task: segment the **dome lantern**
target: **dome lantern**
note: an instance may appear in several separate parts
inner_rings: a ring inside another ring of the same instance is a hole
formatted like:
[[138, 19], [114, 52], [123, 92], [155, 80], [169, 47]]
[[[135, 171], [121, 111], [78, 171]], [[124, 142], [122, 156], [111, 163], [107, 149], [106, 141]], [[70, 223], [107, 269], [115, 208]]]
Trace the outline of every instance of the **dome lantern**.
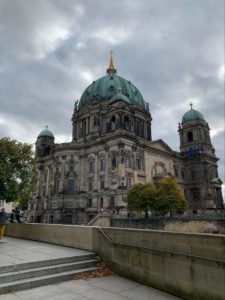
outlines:
[[49, 129], [48, 131], [48, 127], [46, 124], [46, 129], [40, 132], [38, 136], [38, 138], [45, 137], [53, 138], [54, 140], [54, 135], [53, 134]]
[[110, 59], [109, 66], [107, 70], [107, 74], [111, 74], [112, 75], [116, 74], [117, 71], [114, 66], [113, 59], [112, 55], [113, 51], [110, 51]]
[[192, 108], [193, 104], [191, 103], [190, 102], [191, 109], [184, 114], [182, 120], [182, 124], [192, 121], [205, 121], [205, 120], [202, 114], [198, 111]]

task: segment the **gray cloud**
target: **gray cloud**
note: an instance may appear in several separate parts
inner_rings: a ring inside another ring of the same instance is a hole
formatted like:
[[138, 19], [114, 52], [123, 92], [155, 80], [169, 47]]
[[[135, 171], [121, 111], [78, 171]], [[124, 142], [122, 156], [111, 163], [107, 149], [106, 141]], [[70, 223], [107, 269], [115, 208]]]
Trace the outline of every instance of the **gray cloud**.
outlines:
[[187, 1], [173, 0], [112, 1], [106, 0], [101, 2], [94, 0], [79, 1], [51, 0], [30, 1], [0, 0], [0, 136], [9, 135], [13, 138], [24, 141], [35, 142], [36, 136], [46, 123], [60, 141], [70, 139], [72, 129], [70, 120], [72, 115], [74, 101], [80, 97], [84, 89], [93, 80], [104, 75], [108, 60], [108, 52], [113, 48], [115, 62], [119, 74], [135, 84], [149, 103], [153, 119], [153, 138], [162, 138], [174, 149], [179, 150], [177, 126], [192, 100], [196, 109], [201, 111], [212, 129], [212, 141], [221, 160], [219, 164], [222, 180], [224, 180], [224, 77], [219, 73], [224, 61], [224, 0], [191, 0]]

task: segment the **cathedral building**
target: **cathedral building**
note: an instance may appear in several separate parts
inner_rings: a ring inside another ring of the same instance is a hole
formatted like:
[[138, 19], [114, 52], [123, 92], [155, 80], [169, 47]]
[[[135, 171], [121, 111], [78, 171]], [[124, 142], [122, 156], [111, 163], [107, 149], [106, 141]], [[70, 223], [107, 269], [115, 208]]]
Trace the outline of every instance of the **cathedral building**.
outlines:
[[188, 214], [207, 212], [223, 209], [223, 202], [221, 190], [221, 181], [218, 176], [216, 155], [210, 139], [210, 129], [208, 124], [201, 113], [192, 108], [184, 114], [178, 129], [180, 140], [180, 152], [174, 151], [162, 139], [152, 140], [151, 129], [152, 119], [148, 104], [143, 98], [140, 92], [134, 84], [117, 75], [111, 55], [106, 75], [95, 81], [86, 88], [79, 101], [75, 102], [74, 111], [72, 117], [72, 140], [68, 143], [56, 144], [53, 133], [47, 128], [38, 135], [36, 143], [37, 187], [28, 205], [28, 221], [33, 222], [79, 224], [87, 224], [98, 214], [103, 211], [116, 210], [123, 214], [127, 214], [127, 207], [126, 198], [127, 192], [132, 185], [138, 183], [156, 182], [163, 177], [170, 177], [175, 178], [189, 203]]

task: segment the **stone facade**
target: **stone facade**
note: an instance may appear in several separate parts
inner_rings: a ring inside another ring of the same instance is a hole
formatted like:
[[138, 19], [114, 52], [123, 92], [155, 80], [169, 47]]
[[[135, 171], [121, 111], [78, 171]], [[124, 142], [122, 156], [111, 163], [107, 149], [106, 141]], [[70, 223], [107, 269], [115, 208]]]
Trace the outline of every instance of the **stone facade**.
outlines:
[[75, 103], [72, 119], [73, 130], [71, 143], [55, 144], [53, 134], [48, 130], [41, 132], [38, 137], [36, 143], [37, 179], [37, 190], [29, 201], [28, 220], [32, 222], [82, 224], [86, 224], [101, 211], [110, 210], [118, 210], [126, 215], [126, 194], [131, 185], [138, 183], [155, 182], [160, 178], [168, 176], [176, 179], [190, 204], [190, 212], [197, 212], [204, 210], [222, 209], [221, 182], [218, 178], [217, 169], [217, 158], [211, 145], [208, 124], [201, 120], [190, 121], [179, 126], [181, 153], [174, 151], [162, 140], [151, 141], [151, 124], [152, 120], [148, 105], [144, 101], [139, 91], [131, 83], [116, 75], [116, 71], [111, 60], [107, 75], [90, 85], [84, 92], [79, 103]]
[[209, 210], [223, 209], [223, 202], [221, 188], [222, 181], [218, 178], [218, 170], [217, 161], [219, 160], [215, 155], [215, 150], [211, 143], [210, 134], [210, 129], [208, 123], [204, 120], [193, 120], [179, 125], [180, 144], [180, 148], [183, 158], [183, 162], [185, 186], [185, 195], [189, 202], [189, 209], [194, 212], [198, 212], [199, 209], [206, 211]]

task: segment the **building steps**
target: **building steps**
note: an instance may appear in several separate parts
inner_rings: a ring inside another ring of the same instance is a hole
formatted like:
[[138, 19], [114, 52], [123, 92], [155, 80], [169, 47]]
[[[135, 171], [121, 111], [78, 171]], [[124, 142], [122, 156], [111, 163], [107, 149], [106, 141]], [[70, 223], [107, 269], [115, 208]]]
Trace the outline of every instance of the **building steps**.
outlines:
[[63, 281], [72, 279], [76, 275], [85, 272], [98, 269], [99, 268], [95, 266], [98, 260], [94, 254], [89, 254], [85, 255], [82, 255], [49, 260], [44, 261], [40, 261], [25, 263], [15, 265], [5, 266], [0, 268], [0, 294], [3, 294], [15, 291], [27, 289], [55, 283]]

